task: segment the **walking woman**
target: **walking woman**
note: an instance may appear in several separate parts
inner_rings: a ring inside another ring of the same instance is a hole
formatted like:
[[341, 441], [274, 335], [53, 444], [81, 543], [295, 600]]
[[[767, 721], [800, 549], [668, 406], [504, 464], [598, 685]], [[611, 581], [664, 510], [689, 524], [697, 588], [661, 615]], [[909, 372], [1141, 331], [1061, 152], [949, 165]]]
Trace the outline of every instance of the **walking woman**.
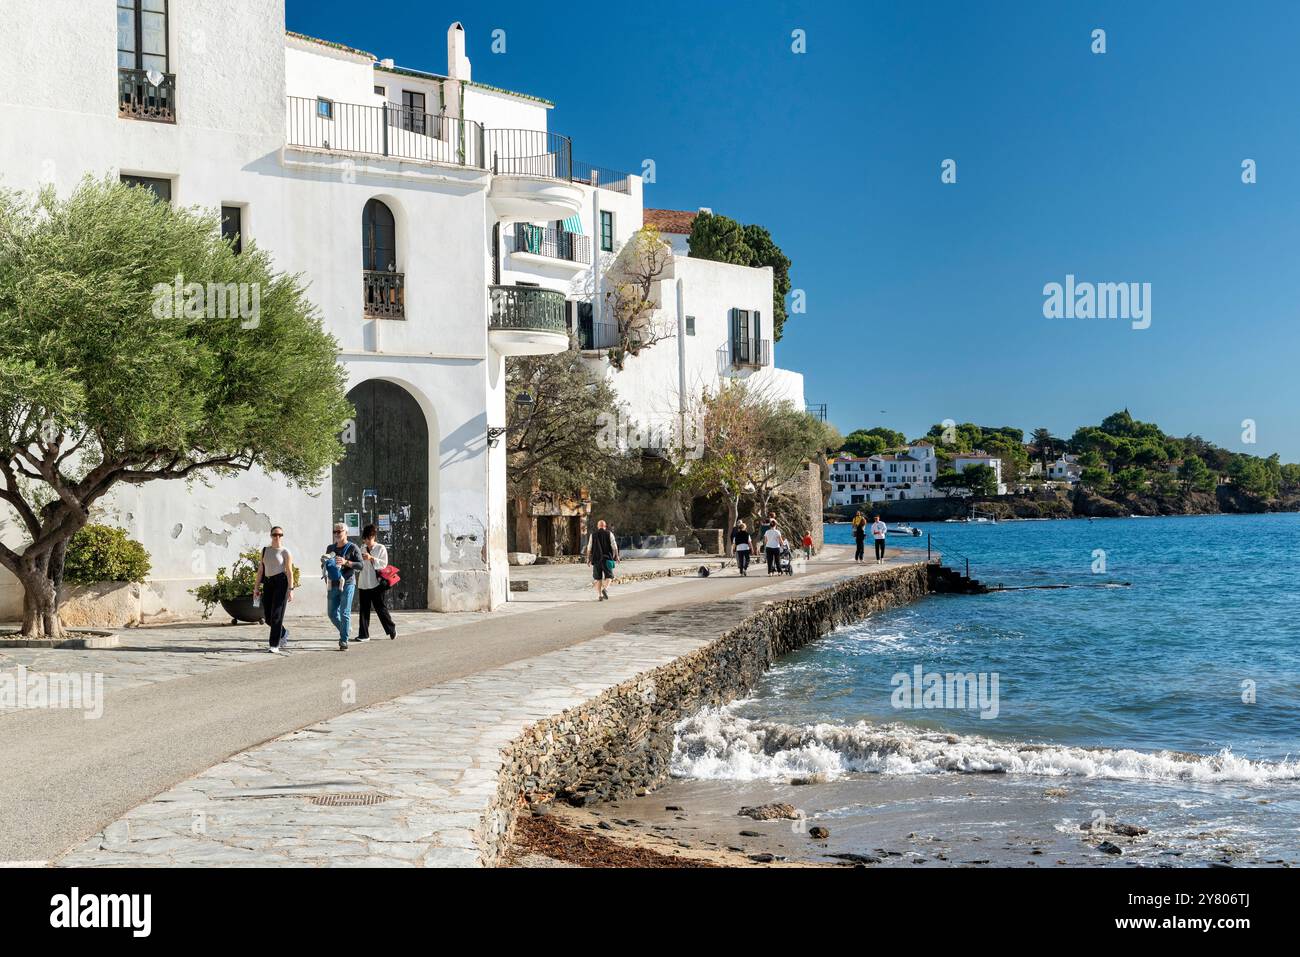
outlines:
[[855, 549], [854, 562], [860, 562], [864, 561], [864, 554], [866, 531], [866, 524], [865, 519], [860, 511], [853, 520], [852, 531], [855, 543]]
[[875, 558], [877, 564], [883, 563], [885, 559], [885, 551], [886, 543], [887, 527], [878, 514], [874, 518], [874, 522], [871, 527], [871, 532], [874, 540]]
[[271, 544], [262, 549], [255, 581], [253, 594], [255, 601], [260, 599], [264, 610], [264, 619], [269, 628], [269, 652], [277, 654], [285, 653], [287, 644], [287, 630], [282, 626], [287, 603], [293, 600], [293, 568], [291, 552], [283, 545], [284, 535], [281, 527], [275, 526], [270, 531]]
[[359, 634], [355, 641], [365, 642], [370, 640], [369, 627], [372, 608], [377, 615], [384, 631], [391, 640], [397, 637], [396, 629], [385, 602], [385, 594], [389, 587], [388, 583], [377, 573], [388, 566], [388, 557], [386, 547], [376, 541], [377, 531], [376, 524], [366, 524], [362, 530], [361, 550], [363, 563], [358, 574], [358, 586], [360, 598], [360, 621]]
[[745, 522], [741, 519], [730, 534], [740, 576], [746, 576], [752, 550], [750, 536]]

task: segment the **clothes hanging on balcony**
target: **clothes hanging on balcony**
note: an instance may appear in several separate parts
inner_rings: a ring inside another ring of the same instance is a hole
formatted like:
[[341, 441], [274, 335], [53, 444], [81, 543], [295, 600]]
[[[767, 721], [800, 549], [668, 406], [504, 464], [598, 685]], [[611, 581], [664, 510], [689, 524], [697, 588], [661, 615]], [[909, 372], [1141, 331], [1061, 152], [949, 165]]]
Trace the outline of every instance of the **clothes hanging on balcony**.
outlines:
[[541, 254], [544, 235], [544, 228], [530, 224], [520, 224], [525, 251], [530, 253]]

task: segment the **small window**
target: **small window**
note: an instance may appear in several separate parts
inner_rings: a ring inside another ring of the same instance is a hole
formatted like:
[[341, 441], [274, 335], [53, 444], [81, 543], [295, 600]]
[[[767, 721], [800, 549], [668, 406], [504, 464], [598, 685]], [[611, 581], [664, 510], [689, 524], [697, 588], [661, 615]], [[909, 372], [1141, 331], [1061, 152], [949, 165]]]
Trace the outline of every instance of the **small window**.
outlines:
[[600, 213], [600, 247], [602, 251], [613, 251], [614, 245], [614, 237], [613, 212], [602, 210]]
[[122, 174], [120, 178], [121, 182], [129, 186], [147, 189], [153, 192], [158, 200], [170, 203], [172, 196], [172, 185], [170, 179]]
[[386, 87], [379, 85], [374, 85], [374, 93], [381, 96], [386, 96]]
[[334, 115], [334, 101], [319, 96], [317, 99], [317, 114], [320, 118], [333, 120]]
[[221, 231], [223, 239], [231, 243], [233, 252], [238, 255], [242, 252], [243, 227], [242, 222], [242, 207], [236, 206], [228, 206], [222, 205]]
[[687, 336], [695, 336], [695, 317], [688, 314], [685, 318], [685, 328]]

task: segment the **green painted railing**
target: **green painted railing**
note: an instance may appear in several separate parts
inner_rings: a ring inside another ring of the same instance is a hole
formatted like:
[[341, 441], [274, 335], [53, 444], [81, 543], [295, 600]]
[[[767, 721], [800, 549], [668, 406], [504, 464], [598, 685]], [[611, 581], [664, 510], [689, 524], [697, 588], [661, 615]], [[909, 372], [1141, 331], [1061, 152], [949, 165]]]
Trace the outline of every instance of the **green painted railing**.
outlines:
[[489, 330], [525, 330], [566, 334], [565, 311], [565, 296], [561, 292], [528, 286], [494, 285], [489, 287], [492, 306]]

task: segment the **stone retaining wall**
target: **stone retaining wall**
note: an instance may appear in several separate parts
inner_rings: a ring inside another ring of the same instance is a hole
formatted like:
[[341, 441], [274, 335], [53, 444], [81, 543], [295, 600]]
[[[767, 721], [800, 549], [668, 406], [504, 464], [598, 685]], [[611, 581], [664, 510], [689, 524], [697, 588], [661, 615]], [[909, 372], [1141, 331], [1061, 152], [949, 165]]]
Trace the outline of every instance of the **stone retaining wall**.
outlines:
[[[875, 612], [915, 601], [927, 594], [927, 571], [923, 562], [910, 566], [858, 577], [797, 598], [761, 605], [732, 629], [701, 649], [609, 689], [580, 706], [534, 724], [504, 750], [496, 799], [484, 815], [478, 836], [485, 864], [492, 866], [506, 843], [518, 809], [524, 797], [552, 795], [578, 804], [614, 800], [653, 788], [667, 778], [676, 724], [706, 707], [725, 704], [747, 693], [777, 658], [801, 647], [837, 627], [857, 621]], [[660, 626], [671, 627], [671, 621], [661, 619]]]

